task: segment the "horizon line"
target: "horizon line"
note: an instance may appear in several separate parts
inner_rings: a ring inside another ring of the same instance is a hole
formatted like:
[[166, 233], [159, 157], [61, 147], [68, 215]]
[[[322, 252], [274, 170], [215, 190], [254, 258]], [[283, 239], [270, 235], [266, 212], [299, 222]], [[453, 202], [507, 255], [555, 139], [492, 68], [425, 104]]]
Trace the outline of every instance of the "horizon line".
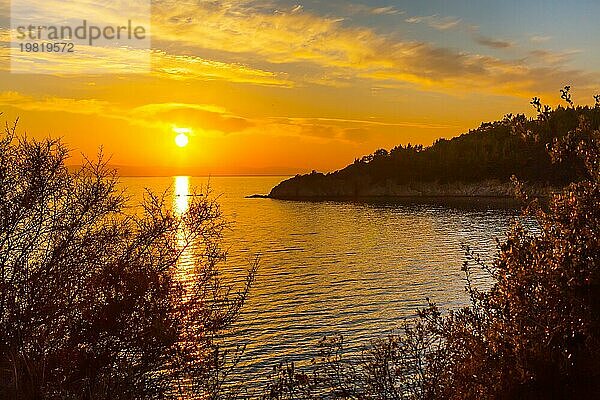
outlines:
[[116, 174], [120, 177], [125, 178], [148, 178], [171, 177], [178, 177], [183, 176], [199, 178], [224, 177], [292, 177], [298, 174], [205, 174], [201, 175], [189, 174], [170, 174], [148, 175], [126, 175]]

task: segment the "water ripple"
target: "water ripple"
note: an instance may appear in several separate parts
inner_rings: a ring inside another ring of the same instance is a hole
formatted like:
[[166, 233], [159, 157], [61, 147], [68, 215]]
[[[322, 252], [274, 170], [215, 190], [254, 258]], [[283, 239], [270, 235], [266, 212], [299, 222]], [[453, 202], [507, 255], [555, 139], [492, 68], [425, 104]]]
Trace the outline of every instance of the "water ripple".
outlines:
[[[226, 233], [224, 245], [229, 249], [228, 261], [223, 271], [229, 282], [242, 282], [244, 270], [254, 255], [260, 254], [260, 267], [248, 301], [235, 328], [235, 340], [247, 344], [243, 373], [265, 372], [284, 358], [295, 360], [308, 360], [316, 355], [316, 344], [323, 335], [344, 334], [347, 346], [357, 353], [369, 339], [397, 330], [405, 320], [413, 318], [416, 310], [426, 305], [425, 297], [429, 297], [442, 306], [457, 307], [467, 301], [461, 267], [464, 257], [461, 245], [466, 244], [479, 251], [484, 260], [490, 260], [495, 252], [494, 237], [503, 238], [515, 210], [493, 206], [466, 207], [458, 206], [319, 202], [315, 203], [243, 198], [248, 194], [265, 193], [283, 178], [273, 177], [214, 178], [210, 180], [214, 193], [221, 193], [220, 202], [234, 228]], [[171, 178], [128, 178], [123, 182], [135, 192], [146, 186], [160, 193], [174, 182]], [[198, 187], [206, 184], [207, 178], [190, 178], [191, 184]], [[485, 286], [487, 280], [482, 275], [479, 279]]]

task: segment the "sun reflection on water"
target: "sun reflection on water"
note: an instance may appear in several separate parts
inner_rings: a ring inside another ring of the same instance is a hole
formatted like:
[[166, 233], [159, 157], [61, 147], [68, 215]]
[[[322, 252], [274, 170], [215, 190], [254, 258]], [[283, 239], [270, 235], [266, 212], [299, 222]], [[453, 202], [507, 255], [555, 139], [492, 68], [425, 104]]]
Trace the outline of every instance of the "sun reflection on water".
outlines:
[[[185, 230], [185, 224], [182, 225], [177, 233], [177, 244], [183, 251], [178, 261], [178, 271], [177, 275], [181, 280], [189, 280], [189, 274], [193, 272], [194, 265], [193, 258], [193, 249], [188, 240]], [[190, 187], [189, 183], [190, 177], [188, 176], [175, 176], [174, 179], [173, 202], [173, 213], [178, 217], [182, 217], [188, 211], [189, 207]]]
[[189, 204], [189, 176], [175, 176], [174, 179], [174, 198], [173, 200], [174, 212], [177, 216], [181, 216], [188, 210]]

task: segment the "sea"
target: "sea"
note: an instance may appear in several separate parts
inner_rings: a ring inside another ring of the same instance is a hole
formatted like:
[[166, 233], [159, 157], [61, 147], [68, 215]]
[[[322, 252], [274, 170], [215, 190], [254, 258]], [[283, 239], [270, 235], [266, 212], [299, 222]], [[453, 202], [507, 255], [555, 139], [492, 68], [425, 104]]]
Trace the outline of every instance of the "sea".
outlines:
[[[267, 194], [272, 187], [288, 177], [282, 176], [180, 177], [123, 177], [121, 183], [134, 203], [140, 200], [145, 189], [165, 194], [175, 211], [185, 212], [191, 193], [210, 191], [210, 195], [218, 201], [230, 226], [224, 232], [223, 247], [228, 252], [227, 261], [220, 267], [236, 291], [236, 282], [242, 282], [254, 260], [259, 259], [258, 272], [240, 316], [233, 329], [236, 343], [244, 345], [245, 350], [238, 369], [247, 381], [260, 380], [275, 366], [285, 362], [306, 363], [318, 355], [318, 343], [323, 337], [342, 336], [349, 356], [358, 356], [374, 338], [401, 332], [404, 324], [414, 318], [417, 310], [426, 306], [428, 298], [446, 311], [468, 304], [463, 267], [466, 245], [478, 254], [484, 262], [491, 263], [497, 251], [497, 240], [503, 241], [513, 220], [519, 216], [519, 210], [503, 201], [479, 200], [417, 201], [413, 199], [345, 202], [331, 201], [290, 201], [246, 197], [255, 194]], [[484, 288], [492, 282], [484, 271], [476, 275], [476, 283]]]

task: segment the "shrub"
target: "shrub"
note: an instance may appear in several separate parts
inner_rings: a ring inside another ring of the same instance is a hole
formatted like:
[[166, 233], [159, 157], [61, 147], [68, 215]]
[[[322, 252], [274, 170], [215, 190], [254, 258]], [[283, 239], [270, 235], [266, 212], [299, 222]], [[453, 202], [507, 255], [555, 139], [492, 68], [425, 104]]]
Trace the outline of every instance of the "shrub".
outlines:
[[[235, 321], [246, 296], [255, 268], [253, 264], [244, 289], [235, 294], [221, 284], [217, 266], [226, 256], [219, 246], [225, 224], [218, 204], [205, 196], [191, 198], [189, 210], [179, 217], [166, 207], [165, 197], [148, 192], [139, 209], [130, 208], [124, 193], [118, 189], [118, 180], [100, 155], [97, 161], [87, 161], [74, 172], [65, 165], [70, 153], [61, 141], [48, 139], [39, 141], [17, 136], [15, 123], [0, 139], [0, 399], [126, 399], [180, 397], [185, 394], [190, 397], [217, 398], [222, 391], [224, 379], [236, 357], [218, 347], [218, 335]], [[196, 270], [185, 283], [175, 277], [178, 261], [184, 252], [193, 255]]]

